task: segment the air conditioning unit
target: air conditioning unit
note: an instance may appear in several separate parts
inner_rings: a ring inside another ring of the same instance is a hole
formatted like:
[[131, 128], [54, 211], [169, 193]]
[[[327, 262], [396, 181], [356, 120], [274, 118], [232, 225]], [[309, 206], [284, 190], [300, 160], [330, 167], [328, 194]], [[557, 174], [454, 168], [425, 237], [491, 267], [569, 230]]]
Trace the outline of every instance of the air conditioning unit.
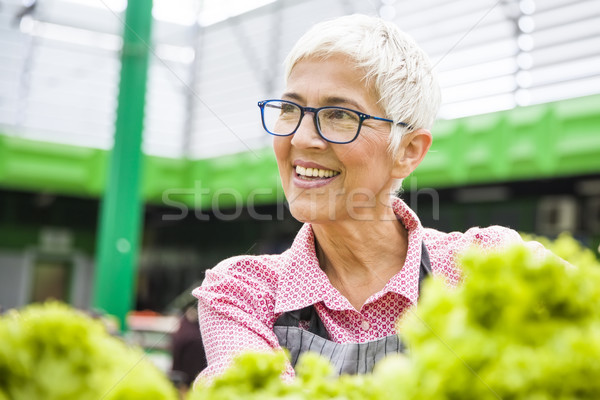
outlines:
[[536, 231], [540, 234], [550, 236], [555, 236], [565, 231], [570, 232], [574, 232], [577, 227], [577, 223], [578, 205], [576, 199], [572, 196], [547, 196], [540, 199], [537, 209], [536, 223], [537, 227]]
[[600, 196], [598, 197], [593, 197], [589, 198], [586, 202], [585, 211], [585, 224], [588, 231], [593, 234], [600, 234]]

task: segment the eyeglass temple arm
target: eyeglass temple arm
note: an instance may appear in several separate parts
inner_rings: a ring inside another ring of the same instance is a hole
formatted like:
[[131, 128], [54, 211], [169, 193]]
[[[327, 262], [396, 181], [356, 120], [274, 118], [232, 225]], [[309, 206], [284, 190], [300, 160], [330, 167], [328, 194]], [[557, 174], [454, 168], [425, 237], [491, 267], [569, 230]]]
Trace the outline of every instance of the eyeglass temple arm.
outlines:
[[[361, 116], [365, 119], [372, 119], [377, 120], [394, 123], [394, 121], [389, 119], [372, 116], [364, 114]], [[404, 122], [398, 122], [394, 124], [407, 127], [412, 130], [412, 126]]]

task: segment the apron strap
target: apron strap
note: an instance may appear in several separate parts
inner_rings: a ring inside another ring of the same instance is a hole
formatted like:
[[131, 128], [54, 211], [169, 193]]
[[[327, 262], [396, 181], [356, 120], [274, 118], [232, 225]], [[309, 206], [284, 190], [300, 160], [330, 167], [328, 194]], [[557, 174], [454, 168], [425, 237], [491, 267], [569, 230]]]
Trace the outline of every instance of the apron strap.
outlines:
[[422, 283], [425, 278], [432, 275], [431, 263], [430, 260], [429, 253], [425, 244], [423, 240], [422, 245], [422, 250], [420, 267], [419, 272], [418, 289], [418, 293], [420, 297]]

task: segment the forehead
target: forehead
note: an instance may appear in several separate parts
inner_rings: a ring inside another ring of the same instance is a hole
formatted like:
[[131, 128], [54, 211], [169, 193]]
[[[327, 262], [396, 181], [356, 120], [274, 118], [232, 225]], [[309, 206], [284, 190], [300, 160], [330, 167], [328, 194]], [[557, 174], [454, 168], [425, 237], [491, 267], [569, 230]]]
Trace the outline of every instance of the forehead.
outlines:
[[316, 102], [324, 106], [331, 99], [347, 99], [359, 104], [363, 108], [377, 108], [377, 97], [373, 88], [365, 79], [365, 71], [357, 66], [355, 62], [345, 55], [336, 54], [326, 57], [317, 57], [313, 56], [300, 59], [292, 68], [288, 77], [284, 94], [305, 102]]

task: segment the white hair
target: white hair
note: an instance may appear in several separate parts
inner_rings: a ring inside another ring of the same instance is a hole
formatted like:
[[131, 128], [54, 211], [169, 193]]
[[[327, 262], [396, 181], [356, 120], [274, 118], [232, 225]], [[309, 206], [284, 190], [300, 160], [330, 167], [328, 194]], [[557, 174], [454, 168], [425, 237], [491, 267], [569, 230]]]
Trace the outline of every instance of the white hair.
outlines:
[[389, 148], [391, 154], [395, 154], [400, 146], [402, 136], [407, 132], [421, 128], [430, 129], [434, 122], [440, 105], [440, 89], [428, 57], [409, 35], [403, 32], [394, 24], [379, 18], [356, 14], [341, 17], [316, 24], [300, 38], [288, 55], [285, 61], [285, 79], [288, 79], [294, 66], [303, 59], [310, 57], [326, 58], [335, 54], [346, 55], [365, 71], [365, 83], [368, 87], [373, 83], [379, 106], [386, 112], [385, 116], [397, 123], [404, 122], [408, 127], [394, 124], [391, 130]]

